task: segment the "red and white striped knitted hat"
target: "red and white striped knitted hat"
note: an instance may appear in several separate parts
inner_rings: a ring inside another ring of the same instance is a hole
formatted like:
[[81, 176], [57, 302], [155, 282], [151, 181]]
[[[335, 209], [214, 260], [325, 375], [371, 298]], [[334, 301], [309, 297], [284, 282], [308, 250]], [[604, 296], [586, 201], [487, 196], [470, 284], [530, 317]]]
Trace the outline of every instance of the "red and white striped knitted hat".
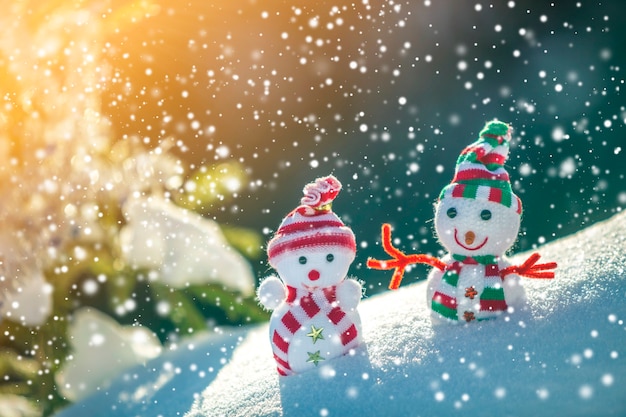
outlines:
[[345, 225], [331, 209], [331, 204], [341, 189], [341, 184], [333, 175], [325, 177], [316, 179], [315, 182], [307, 184], [303, 190], [304, 196], [301, 200], [301, 205], [288, 214], [283, 220], [274, 236], [268, 243], [267, 251], [270, 264], [281, 255], [293, 250], [302, 248], [341, 247], [356, 254], [356, 242], [355, 237], [351, 229]]
[[492, 121], [487, 123], [479, 135], [479, 139], [464, 149], [457, 160], [456, 164], [455, 175], [451, 183], [442, 190], [439, 200], [450, 197], [485, 200], [501, 204], [514, 210], [520, 215], [522, 211], [521, 201], [512, 191], [509, 176], [504, 166], [508, 156], [511, 133], [511, 128], [508, 124], [498, 121]]

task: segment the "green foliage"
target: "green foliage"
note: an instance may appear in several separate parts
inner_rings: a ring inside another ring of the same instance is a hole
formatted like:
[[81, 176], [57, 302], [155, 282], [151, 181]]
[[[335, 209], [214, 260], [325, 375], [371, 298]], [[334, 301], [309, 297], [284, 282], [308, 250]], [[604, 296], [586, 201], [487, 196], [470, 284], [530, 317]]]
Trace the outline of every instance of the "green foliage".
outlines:
[[[126, 264], [121, 255], [117, 237], [124, 221], [120, 210], [110, 202], [102, 201], [101, 206], [115, 207], [102, 213], [100, 224], [105, 232], [103, 239], [95, 241], [81, 241], [80, 237], [69, 241], [60, 251], [56, 263], [45, 271], [46, 280], [53, 285], [53, 311], [45, 324], [31, 328], [8, 320], [0, 321], [0, 375], [4, 376], [0, 383], [0, 396], [9, 395], [35, 405], [34, 410], [41, 415], [50, 415], [69, 402], [58, 392], [55, 382], [55, 374], [71, 354], [68, 331], [73, 312], [82, 307], [92, 307], [114, 318], [122, 325], [139, 324], [151, 329], [164, 344], [200, 332], [210, 332], [217, 326], [235, 326], [262, 321], [268, 319], [268, 314], [260, 308], [253, 297], [245, 297], [219, 285], [193, 285], [178, 290], [156, 280], [151, 271], [134, 268]], [[223, 232], [230, 244], [250, 259], [258, 259], [261, 255], [261, 236], [256, 232], [235, 226], [222, 226]], [[210, 198], [201, 194], [201, 189], [194, 189], [194, 200], [208, 202]], [[85, 253], [81, 261], [74, 258], [78, 247]], [[124, 306], [131, 299], [135, 307], [127, 310]], [[97, 291], [85, 289], [96, 284]]]
[[258, 233], [249, 229], [228, 225], [222, 225], [221, 229], [229, 243], [240, 252], [250, 259], [260, 259], [263, 254], [263, 246], [265, 243], [261, 235]]
[[[0, 198], [0, 219], [6, 239], [0, 253], [0, 303], [22, 283], [31, 279], [26, 270], [42, 274], [53, 289], [53, 308], [44, 324], [29, 327], [6, 319], [0, 321], [0, 417], [14, 405], [24, 415], [50, 415], [67, 403], [55, 384], [55, 375], [73, 352], [68, 332], [74, 312], [83, 307], [96, 309], [122, 323], [147, 326], [166, 344], [193, 333], [211, 331], [216, 326], [239, 325], [267, 319], [266, 315], [251, 296], [245, 297], [216, 285], [196, 285], [182, 289], [172, 288], [155, 279], [155, 272], [136, 268], [126, 263], [120, 244], [120, 233], [126, 222], [122, 208], [124, 202], [139, 196], [170, 200], [182, 207], [212, 218], [247, 184], [245, 169], [237, 162], [227, 161], [199, 167], [187, 174], [187, 164], [173, 156], [175, 139], [164, 137], [149, 146], [138, 137], [117, 138], [103, 108], [103, 84], [115, 83], [107, 58], [107, 34], [118, 33], [124, 26], [148, 17], [161, 9], [155, 1], [127, 0], [110, 9], [108, 2], [87, 1], [73, 2], [25, 0], [13, 4], [0, 14], [0, 26], [6, 29], [0, 33], [0, 83], [7, 102], [0, 110], [0, 130], [4, 136], [0, 148]], [[261, 238], [256, 232], [229, 225], [223, 229], [228, 241], [248, 259], [257, 260], [260, 256]], [[26, 253], [3, 262], [15, 245], [20, 247], [15, 253]], [[11, 59], [17, 52], [19, 60]]]
[[215, 206], [222, 203], [230, 197], [237, 194], [246, 184], [246, 176], [242, 165], [234, 161], [228, 161], [212, 166], [202, 166], [190, 174], [185, 186], [185, 193], [180, 196], [178, 204], [203, 214], [209, 214]]

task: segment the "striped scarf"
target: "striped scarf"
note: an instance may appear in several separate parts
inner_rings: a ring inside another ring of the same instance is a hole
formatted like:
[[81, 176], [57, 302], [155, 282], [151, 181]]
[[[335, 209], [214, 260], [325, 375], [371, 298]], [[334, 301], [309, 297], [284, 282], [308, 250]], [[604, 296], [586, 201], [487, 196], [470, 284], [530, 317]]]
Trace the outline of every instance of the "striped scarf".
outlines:
[[280, 375], [289, 375], [293, 373], [288, 360], [288, 353], [292, 337], [299, 329], [305, 329], [309, 321], [319, 314], [325, 315], [338, 332], [345, 352], [355, 347], [358, 342], [356, 326], [336, 302], [336, 286], [317, 289], [312, 292], [297, 288], [287, 286], [288, 292], [286, 302], [289, 306], [287, 312], [280, 318], [279, 322], [272, 335], [272, 346], [274, 357], [277, 363], [277, 369]]
[[[484, 288], [480, 296], [480, 317], [476, 317], [472, 311], [466, 311], [461, 318], [469, 322], [475, 319], [480, 320], [488, 318], [487, 316], [507, 310], [498, 263], [498, 257], [489, 255], [471, 257], [452, 254], [454, 261], [446, 265], [443, 273], [441, 291], [436, 291], [433, 297], [431, 309], [442, 316], [452, 320], [459, 320], [457, 309], [457, 298], [451, 295], [456, 293], [457, 286], [461, 271], [464, 265], [475, 265], [480, 264], [485, 266]], [[473, 287], [465, 288], [465, 297], [472, 299], [478, 294]]]

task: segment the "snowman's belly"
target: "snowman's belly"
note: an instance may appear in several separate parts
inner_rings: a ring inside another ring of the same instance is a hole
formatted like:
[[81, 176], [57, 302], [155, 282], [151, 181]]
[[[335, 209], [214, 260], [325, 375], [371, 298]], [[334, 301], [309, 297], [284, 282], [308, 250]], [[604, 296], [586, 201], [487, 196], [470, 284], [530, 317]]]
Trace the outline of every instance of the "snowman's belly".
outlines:
[[456, 291], [457, 306], [457, 310], [462, 313], [466, 311], [480, 311], [480, 295], [484, 291], [485, 269], [483, 265], [464, 265], [459, 275]]
[[318, 315], [309, 321], [293, 335], [290, 345], [288, 355], [288, 360], [292, 370], [296, 372], [301, 372], [325, 364], [326, 361], [344, 354], [345, 348], [342, 342], [340, 334], [331, 321], [326, 317], [322, 315]]

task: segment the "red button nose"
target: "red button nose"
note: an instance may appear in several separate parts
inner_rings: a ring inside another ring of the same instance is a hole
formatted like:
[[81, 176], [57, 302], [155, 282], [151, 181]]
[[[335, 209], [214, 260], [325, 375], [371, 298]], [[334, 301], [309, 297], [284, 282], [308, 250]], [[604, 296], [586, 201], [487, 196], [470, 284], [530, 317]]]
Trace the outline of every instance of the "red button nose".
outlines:
[[316, 270], [312, 270], [308, 273], [308, 277], [311, 281], [315, 281], [319, 279], [320, 277], [320, 273]]

